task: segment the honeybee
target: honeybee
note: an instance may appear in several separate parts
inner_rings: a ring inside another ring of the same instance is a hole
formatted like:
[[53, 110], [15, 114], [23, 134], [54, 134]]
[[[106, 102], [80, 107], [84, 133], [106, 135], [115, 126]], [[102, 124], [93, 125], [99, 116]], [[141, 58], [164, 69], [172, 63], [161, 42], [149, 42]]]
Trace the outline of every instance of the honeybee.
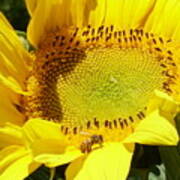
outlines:
[[82, 153], [88, 153], [92, 151], [92, 146], [95, 144], [100, 144], [98, 145], [102, 146], [103, 140], [103, 136], [101, 135], [93, 135], [91, 136], [82, 142], [80, 146], [80, 149]]

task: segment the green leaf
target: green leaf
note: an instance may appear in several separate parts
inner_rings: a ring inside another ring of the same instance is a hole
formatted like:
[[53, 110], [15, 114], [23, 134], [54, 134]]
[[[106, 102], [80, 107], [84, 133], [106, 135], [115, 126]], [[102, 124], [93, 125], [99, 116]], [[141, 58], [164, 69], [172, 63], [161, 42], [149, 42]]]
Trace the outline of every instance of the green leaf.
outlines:
[[[161, 158], [166, 168], [167, 175], [167, 179], [170, 180], [180, 180], [180, 144], [179, 142], [178, 146], [159, 147], [159, 150]], [[176, 125], [177, 129], [180, 136], [180, 113], [175, 117]]]
[[165, 180], [166, 179], [165, 168], [163, 164], [159, 165], [157, 165], [152, 168], [149, 172], [148, 176], [148, 180]]
[[144, 168], [131, 168], [130, 173], [127, 179], [128, 180], [147, 180], [148, 170], [147, 168], [142, 169]]
[[41, 167], [33, 173], [28, 177], [24, 180], [49, 180], [49, 169], [43, 166]]
[[[48, 168], [44, 166], [42, 166], [38, 169], [25, 179], [26, 180], [48, 180], [52, 179], [51, 174], [51, 170]], [[56, 167], [56, 172], [54, 176], [53, 175], [53, 180], [64, 180], [64, 168], [61, 166], [59, 166], [58, 169]]]
[[29, 20], [29, 16], [27, 10], [25, 6], [25, 1], [23, 0], [0, 0], [0, 9], [10, 22], [13, 26], [15, 29], [22, 30], [26, 30], [27, 25]]
[[166, 168], [166, 171], [168, 180], [179, 180], [180, 178], [180, 154], [178, 152], [177, 147], [159, 147], [160, 154], [163, 162]]

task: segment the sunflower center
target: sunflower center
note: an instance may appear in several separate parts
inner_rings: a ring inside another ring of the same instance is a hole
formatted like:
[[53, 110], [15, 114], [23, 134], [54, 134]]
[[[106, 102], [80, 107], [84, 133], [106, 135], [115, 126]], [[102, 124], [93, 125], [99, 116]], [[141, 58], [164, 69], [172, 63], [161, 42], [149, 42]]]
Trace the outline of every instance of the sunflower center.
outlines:
[[97, 49], [92, 49], [86, 52], [86, 57], [79, 63], [74, 62], [74, 69], [65, 76], [61, 75], [58, 77], [57, 84], [57, 97], [61, 103], [62, 117], [62, 123], [66, 126], [70, 127], [77, 126], [83, 126], [95, 119], [98, 121], [100, 126], [104, 125], [105, 120], [113, 121], [114, 119], [127, 118], [130, 116], [135, 117], [137, 113], [143, 110], [152, 94], [153, 90], [157, 87], [159, 89], [163, 80], [161, 73], [161, 69], [155, 57], [142, 50], [137, 49], [101, 48]]
[[[114, 31], [112, 27], [103, 31], [103, 26], [96, 30], [89, 27], [87, 30], [83, 30], [78, 33], [78, 29], [70, 33], [65, 31], [50, 34], [41, 45], [37, 53], [37, 58], [35, 62], [30, 76], [27, 82], [27, 89], [32, 92], [32, 96], [27, 97], [27, 117], [39, 117], [47, 120], [51, 120], [59, 122], [62, 130], [65, 134], [82, 132], [91, 130], [100, 132], [100, 129], [109, 130], [113, 128], [119, 129], [124, 131], [123, 129], [129, 127], [145, 117], [146, 109], [155, 89], [165, 90], [168, 93], [172, 93], [171, 85], [176, 77], [176, 66], [173, 60], [171, 50], [164, 51], [157, 46], [157, 41], [151, 33], [152, 38], [141, 30], [130, 30], [128, 33], [124, 31]], [[163, 44], [163, 40], [159, 38], [160, 43]]]

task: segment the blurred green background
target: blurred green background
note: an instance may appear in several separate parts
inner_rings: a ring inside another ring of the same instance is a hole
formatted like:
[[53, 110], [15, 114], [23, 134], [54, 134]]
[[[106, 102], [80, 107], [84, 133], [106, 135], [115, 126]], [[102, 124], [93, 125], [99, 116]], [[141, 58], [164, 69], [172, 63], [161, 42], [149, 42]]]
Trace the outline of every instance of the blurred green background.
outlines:
[[0, 11], [2, 11], [8, 19], [15, 29], [19, 30], [24, 31], [26, 30], [27, 24], [29, 20], [29, 16], [27, 10], [26, 12], [25, 4], [23, 0], [0, 0]]

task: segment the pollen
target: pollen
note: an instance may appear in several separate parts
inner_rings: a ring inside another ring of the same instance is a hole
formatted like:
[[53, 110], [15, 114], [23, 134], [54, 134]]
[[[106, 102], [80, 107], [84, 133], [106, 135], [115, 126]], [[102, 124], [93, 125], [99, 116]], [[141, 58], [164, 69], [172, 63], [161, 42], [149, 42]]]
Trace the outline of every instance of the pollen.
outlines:
[[178, 93], [175, 88], [177, 76], [177, 69], [172, 50], [167, 48], [170, 41], [139, 29], [119, 30], [112, 26], [107, 27], [103, 26], [93, 29], [90, 25], [82, 29], [78, 28], [72, 28], [68, 30], [59, 29], [54, 32], [49, 34], [42, 42], [36, 53], [36, 59], [28, 78], [27, 83], [27, 89], [33, 93], [25, 99], [26, 105], [26, 114], [28, 118], [42, 118], [46, 120], [54, 121], [61, 124], [61, 131], [65, 134], [79, 135], [84, 133], [101, 134], [108, 139], [107, 134], [112, 134], [113, 131], [124, 135], [123, 132], [133, 131], [133, 126], [138, 122], [145, 118], [149, 100], [152, 98], [154, 89], [159, 89], [171, 95]]

